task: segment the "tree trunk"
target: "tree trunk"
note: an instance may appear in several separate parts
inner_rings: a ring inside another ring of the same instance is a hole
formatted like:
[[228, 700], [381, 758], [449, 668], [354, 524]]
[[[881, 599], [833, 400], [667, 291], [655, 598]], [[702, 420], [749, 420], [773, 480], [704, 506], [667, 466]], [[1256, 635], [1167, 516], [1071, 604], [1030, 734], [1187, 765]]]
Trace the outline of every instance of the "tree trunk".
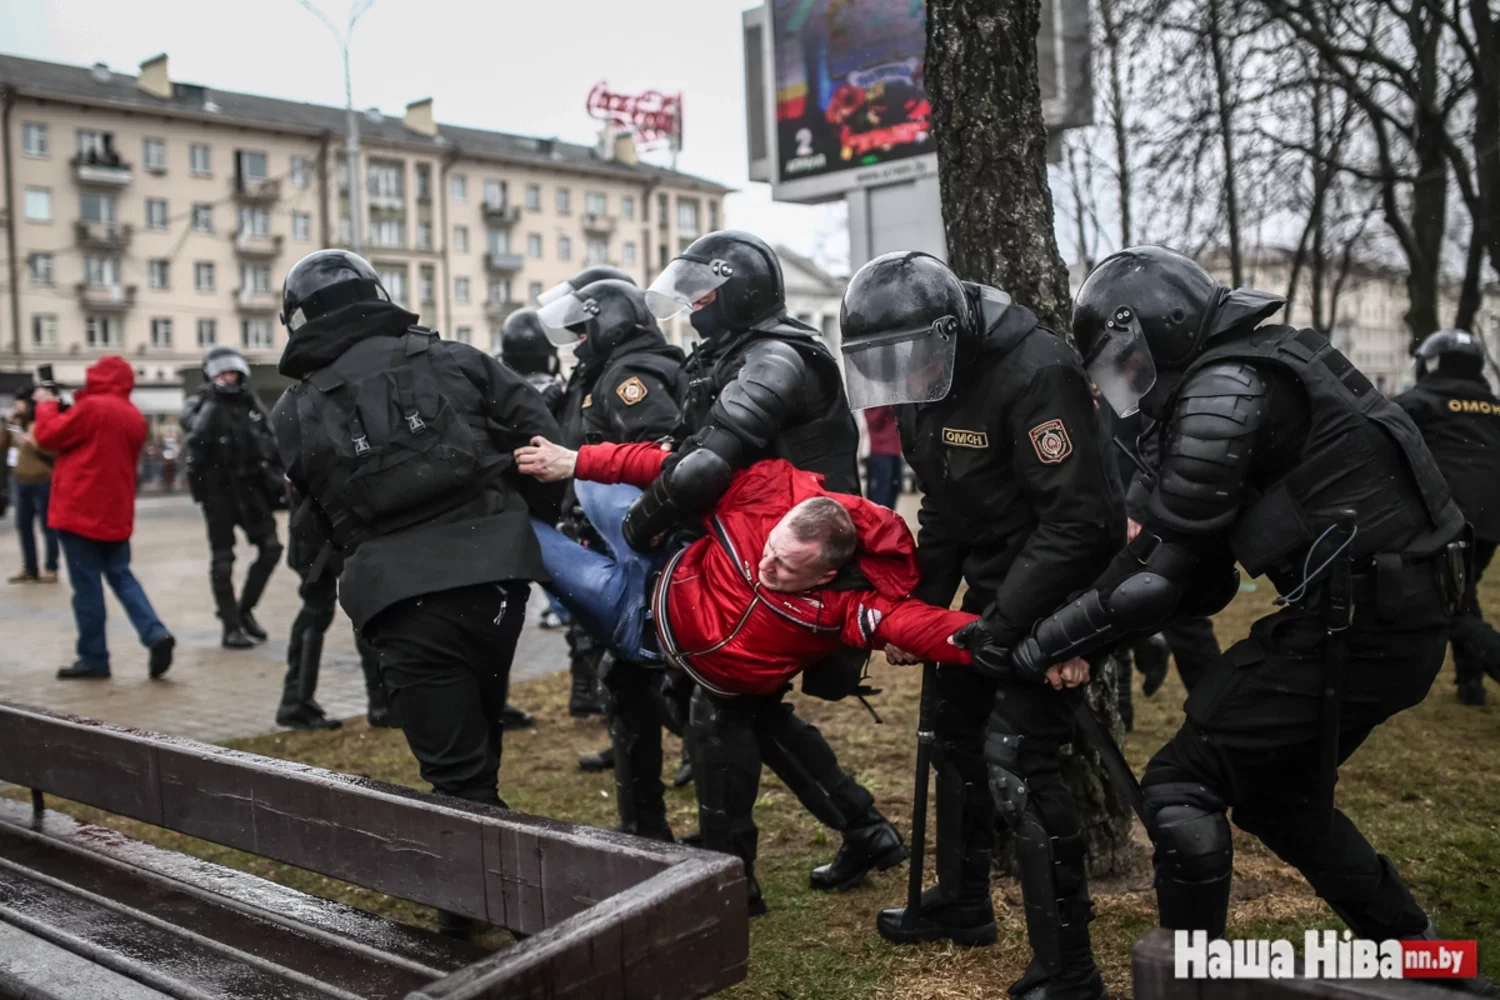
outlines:
[[[1039, 0], [929, 0], [926, 81], [932, 105], [944, 221], [951, 266], [962, 278], [1001, 287], [1058, 332], [1069, 329], [1070, 299], [1066, 267], [1059, 254], [1054, 233], [1054, 213], [1046, 166], [1046, 134], [1041, 111], [1036, 42], [1039, 25]], [[1132, 853], [1130, 810], [1113, 793], [1093, 751], [1083, 745], [1064, 757], [1063, 767], [1090, 841], [1090, 871], [1097, 875], [1123, 870]], [[1087, 694], [1116, 733], [1122, 732], [1112, 671], [1102, 670]]]
[[1207, 30], [1215, 79], [1216, 112], [1223, 159], [1224, 199], [1228, 233], [1228, 249], [1232, 287], [1240, 287], [1243, 282], [1243, 266], [1238, 189], [1238, 174], [1239, 168], [1233, 131], [1231, 82], [1227, 62], [1230, 57], [1225, 51], [1227, 44], [1220, 6], [1222, 0], [1209, 0]]
[[1127, 120], [1127, 101], [1121, 72], [1122, 44], [1120, 17], [1115, 8], [1115, 0], [1099, 0], [1098, 7], [1103, 30], [1103, 40], [1109, 67], [1110, 99], [1109, 118], [1114, 140], [1116, 160], [1121, 249], [1133, 246], [1132, 205], [1133, 172], [1130, 154]]
[[1477, 58], [1471, 67], [1475, 97], [1474, 130], [1475, 175], [1479, 201], [1479, 212], [1475, 214], [1472, 239], [1488, 247], [1490, 265], [1500, 275], [1500, 28], [1486, 0], [1467, 0], [1475, 36], [1474, 45]]
[[1430, 121], [1427, 115], [1418, 113], [1415, 148], [1418, 158], [1418, 169], [1411, 193], [1410, 225], [1416, 252], [1409, 254], [1409, 273], [1407, 281], [1409, 304], [1406, 320], [1411, 337], [1411, 353], [1425, 337], [1439, 328], [1438, 303], [1441, 281], [1441, 259], [1448, 207], [1447, 158], [1435, 131], [1443, 124]]

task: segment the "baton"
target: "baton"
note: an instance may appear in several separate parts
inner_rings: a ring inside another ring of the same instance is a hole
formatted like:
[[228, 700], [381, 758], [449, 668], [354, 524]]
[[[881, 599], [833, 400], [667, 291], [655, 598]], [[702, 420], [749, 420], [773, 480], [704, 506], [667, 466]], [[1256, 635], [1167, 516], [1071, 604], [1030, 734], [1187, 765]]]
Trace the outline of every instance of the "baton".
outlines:
[[935, 720], [938, 696], [937, 665], [928, 661], [923, 667], [917, 736], [918, 744], [910, 836], [911, 854], [909, 873], [907, 904], [902, 916], [903, 929], [913, 929], [919, 913], [924, 870], [925, 837], [930, 773], [935, 745]]

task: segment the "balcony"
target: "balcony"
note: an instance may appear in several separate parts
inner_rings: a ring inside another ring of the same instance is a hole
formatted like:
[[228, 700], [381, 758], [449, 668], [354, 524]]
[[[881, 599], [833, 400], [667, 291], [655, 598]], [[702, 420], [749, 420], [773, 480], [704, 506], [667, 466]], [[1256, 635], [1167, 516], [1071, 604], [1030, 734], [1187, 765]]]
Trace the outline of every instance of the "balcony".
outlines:
[[241, 231], [235, 235], [235, 248], [240, 255], [247, 258], [273, 258], [281, 254], [283, 239], [282, 235], [258, 235]]
[[524, 265], [524, 258], [520, 254], [509, 252], [490, 252], [485, 255], [486, 268], [490, 271], [497, 273], [512, 274], [521, 270]]
[[279, 199], [280, 193], [280, 179], [251, 179], [239, 178], [236, 183], [235, 196], [239, 201], [249, 203], [260, 203], [273, 202]]
[[271, 313], [278, 312], [280, 308], [280, 296], [275, 292], [268, 290], [261, 290], [241, 288], [236, 291], [236, 306], [241, 312], [252, 313]]
[[523, 307], [524, 303], [513, 300], [495, 301], [491, 300], [486, 302], [485, 309], [486, 318], [489, 322], [497, 324], [503, 323], [510, 314]]
[[75, 224], [75, 237], [79, 248], [108, 251], [118, 253], [126, 250], [130, 244], [133, 231], [133, 225], [108, 222], [96, 222], [77, 220]]
[[485, 220], [488, 224], [499, 226], [510, 226], [519, 221], [521, 214], [520, 206], [512, 206], [502, 203], [498, 204], [486, 202], [480, 206]]
[[71, 162], [76, 182], [80, 184], [108, 187], [124, 187], [132, 181], [132, 167], [117, 156], [90, 154], [81, 154], [72, 158]]
[[599, 235], [610, 235], [615, 233], [617, 222], [615, 216], [590, 213], [585, 213], [582, 217], [582, 228], [587, 233]]
[[85, 282], [81, 282], [76, 285], [81, 307], [87, 312], [123, 312], [133, 307], [137, 289], [135, 285], [124, 286], [116, 285], [92, 285]]

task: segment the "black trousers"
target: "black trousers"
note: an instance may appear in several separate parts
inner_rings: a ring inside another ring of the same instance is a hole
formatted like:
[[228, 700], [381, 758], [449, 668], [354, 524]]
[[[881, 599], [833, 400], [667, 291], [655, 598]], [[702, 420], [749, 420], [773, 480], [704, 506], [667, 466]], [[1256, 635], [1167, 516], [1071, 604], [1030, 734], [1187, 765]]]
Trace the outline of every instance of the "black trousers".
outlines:
[[1222, 654], [1210, 618], [1201, 616], [1186, 616], [1173, 620], [1162, 632], [1171, 649], [1179, 674], [1187, 690], [1191, 692], [1221, 658]]
[[1454, 657], [1457, 683], [1461, 685], [1479, 685], [1485, 673], [1495, 676], [1500, 675], [1500, 637], [1492, 626], [1485, 621], [1478, 597], [1478, 584], [1493, 558], [1497, 547], [1495, 540], [1475, 540], [1471, 578], [1463, 605], [1453, 620], [1449, 632]]
[[[1299, 611], [1287, 610], [1256, 621], [1249, 637], [1231, 647], [1192, 693], [1186, 704], [1187, 722], [1148, 764], [1141, 782], [1153, 820], [1166, 806], [1183, 805], [1211, 811], [1231, 810], [1232, 821], [1302, 873], [1314, 889], [1351, 925], [1357, 936], [1380, 939], [1412, 936], [1424, 930], [1427, 919], [1387, 859], [1381, 858], [1345, 814], [1335, 811], [1329, 825], [1326, 799], [1320, 799], [1318, 772], [1322, 677], [1326, 638], [1320, 623]], [[1344, 693], [1340, 715], [1340, 761], [1348, 758], [1380, 722], [1423, 700], [1443, 661], [1447, 632], [1444, 625], [1411, 631], [1378, 631], [1357, 625], [1349, 631]], [[1167, 860], [1157, 851], [1158, 887]]]
[[[287, 648], [288, 669], [283, 682], [282, 708], [291, 710], [314, 698], [324, 636], [336, 617], [337, 589], [337, 575], [326, 568], [314, 582], [308, 583], [305, 576], [299, 590], [302, 605], [291, 627]], [[374, 712], [386, 705], [386, 698], [379, 672], [378, 655], [365, 639], [356, 632], [355, 639], [365, 680], [369, 709]]]
[[[275, 520], [269, 506], [252, 502], [242, 503], [231, 494], [208, 494], [201, 504], [210, 548], [210, 580], [217, 612], [226, 629], [239, 627], [241, 613], [254, 610], [284, 550], [277, 537]], [[257, 548], [257, 557], [247, 573], [241, 595], [237, 598], [234, 592], [232, 577], [237, 527], [243, 531], [248, 541]]]
[[525, 582], [503, 582], [471, 586], [432, 593], [390, 606], [366, 623], [362, 633], [379, 656], [379, 666], [395, 720], [400, 724], [424, 778], [435, 791], [478, 802], [499, 804], [498, 773], [501, 757], [501, 712], [505, 704], [512, 659], [524, 621], [529, 588]]

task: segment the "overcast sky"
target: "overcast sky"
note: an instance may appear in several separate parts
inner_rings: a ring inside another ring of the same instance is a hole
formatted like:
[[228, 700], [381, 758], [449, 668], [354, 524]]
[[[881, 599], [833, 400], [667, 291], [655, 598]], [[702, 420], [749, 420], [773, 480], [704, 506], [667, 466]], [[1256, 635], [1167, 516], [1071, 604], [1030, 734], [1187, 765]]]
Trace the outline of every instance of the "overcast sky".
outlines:
[[[400, 116], [409, 101], [432, 96], [439, 122], [593, 143], [597, 125], [583, 110], [588, 91], [602, 78], [618, 91], [653, 89], [684, 94], [685, 141], [678, 168], [741, 189], [726, 202], [726, 224], [751, 230], [800, 252], [845, 256], [841, 206], [807, 207], [771, 203], [768, 186], [747, 182], [740, 16], [754, 0], [378, 0], [354, 31], [353, 77], [354, 104]], [[172, 79], [222, 89], [339, 106], [345, 103], [341, 59], [331, 31], [293, 0], [0, 0], [0, 49], [9, 54], [86, 65], [103, 60], [117, 71], [135, 73], [141, 61], [165, 50]], [[351, 0], [322, 0], [320, 7], [342, 24]]]

